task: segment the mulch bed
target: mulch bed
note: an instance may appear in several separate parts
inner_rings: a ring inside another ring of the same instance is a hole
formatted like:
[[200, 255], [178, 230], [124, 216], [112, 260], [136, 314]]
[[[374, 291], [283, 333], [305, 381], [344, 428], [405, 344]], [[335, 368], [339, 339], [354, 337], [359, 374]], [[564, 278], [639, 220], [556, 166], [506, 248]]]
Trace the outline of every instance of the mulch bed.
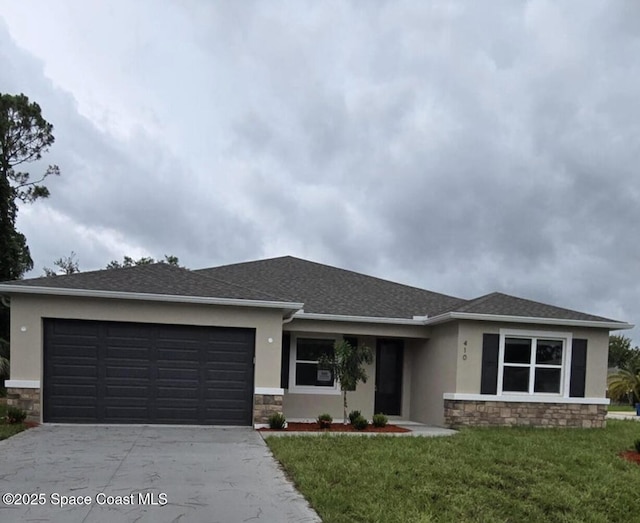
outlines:
[[619, 454], [620, 457], [630, 462], [640, 465], [640, 453], [637, 452], [633, 450], [628, 450], [630, 451], [625, 451]]
[[[409, 429], [404, 428], [389, 424], [384, 427], [375, 427], [371, 424], [365, 429], [361, 431], [356, 430], [351, 424], [345, 425], [342, 423], [332, 423], [329, 429], [321, 429], [317, 422], [310, 423], [298, 422], [288, 422], [287, 428], [283, 431], [292, 432], [362, 432], [385, 433], [401, 433], [410, 432]], [[261, 428], [257, 430], [268, 432], [280, 432], [283, 430], [279, 430], [267, 428]]]

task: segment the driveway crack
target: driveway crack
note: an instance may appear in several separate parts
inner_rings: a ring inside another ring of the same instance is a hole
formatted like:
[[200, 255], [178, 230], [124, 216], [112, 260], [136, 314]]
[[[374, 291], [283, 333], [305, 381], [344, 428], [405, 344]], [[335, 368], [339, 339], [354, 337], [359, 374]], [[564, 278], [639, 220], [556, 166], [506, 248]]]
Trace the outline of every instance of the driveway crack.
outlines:
[[[130, 447], [120, 461], [120, 462], [115, 470], [103, 487], [103, 491], [105, 491], [119, 471], [122, 466], [124, 462], [128, 457], [142, 435], [146, 428], [147, 427], [142, 427], [140, 432], [137, 435]], [[95, 506], [95, 504], [92, 504], [90, 509], [87, 513], [85, 517], [83, 518], [82, 523], [85, 523], [88, 517], [89, 517]]]

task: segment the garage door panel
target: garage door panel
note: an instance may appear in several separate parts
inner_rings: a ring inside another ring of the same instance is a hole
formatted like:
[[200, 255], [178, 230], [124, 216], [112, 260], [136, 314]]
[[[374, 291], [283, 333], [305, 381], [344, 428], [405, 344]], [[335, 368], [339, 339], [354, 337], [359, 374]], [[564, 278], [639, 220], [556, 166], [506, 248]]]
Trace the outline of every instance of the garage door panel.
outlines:
[[183, 380], [188, 379], [197, 382], [199, 378], [200, 370], [197, 368], [182, 368], [158, 367], [157, 372], [157, 376], [158, 380]]
[[143, 423], [148, 422], [150, 415], [150, 411], [148, 407], [144, 406], [134, 406], [130, 405], [114, 406], [105, 406], [104, 413], [111, 423]]
[[50, 326], [51, 331], [58, 336], [63, 337], [66, 335], [70, 336], [74, 339], [78, 339], [84, 337], [97, 337], [99, 332], [99, 327], [97, 323], [93, 322], [88, 322], [60, 321]]
[[91, 378], [89, 377], [97, 378], [98, 374], [98, 370], [95, 365], [73, 364], [62, 364], [58, 363], [53, 365], [53, 367], [58, 374], [63, 374], [69, 377], [84, 377]]
[[133, 346], [129, 344], [127, 345], [124, 344], [120, 346], [113, 345], [111, 340], [106, 348], [106, 357], [116, 360], [137, 360], [148, 361], [152, 354], [152, 349], [148, 347]]
[[158, 400], [165, 398], [175, 398], [180, 400], [187, 399], [193, 399], [197, 400], [199, 397], [199, 392], [196, 386], [184, 387], [177, 386], [169, 387], [165, 387], [159, 386], [157, 389], [157, 396]]
[[179, 347], [168, 347], [158, 348], [157, 353], [158, 360], [168, 362], [181, 361], [185, 361], [197, 363], [199, 360], [201, 351], [195, 347], [190, 349], [185, 347]]
[[141, 379], [149, 379], [151, 371], [149, 367], [137, 367], [122, 365], [112, 365], [114, 364], [106, 366], [106, 378], [116, 378], [140, 380]]
[[97, 386], [94, 384], [88, 384], [78, 383], [74, 384], [70, 383], [71, 384], [59, 385], [55, 385], [53, 388], [53, 393], [60, 398], [60, 403], [69, 403], [76, 402], [84, 404], [95, 404], [93, 398], [97, 393]]
[[222, 406], [222, 404], [226, 405], [225, 401], [226, 402], [231, 401], [244, 401], [245, 398], [241, 389], [236, 389], [221, 388], [217, 389], [208, 389], [204, 399], [205, 404], [210, 406], [219, 401]]
[[150, 392], [150, 388], [145, 386], [133, 386], [121, 384], [107, 384], [105, 392], [106, 398], [121, 397], [133, 399], [139, 398], [147, 400]]
[[253, 400], [253, 362], [255, 335], [254, 330], [225, 328], [47, 319], [45, 323], [45, 372], [43, 405], [45, 421], [122, 423], [251, 424]]
[[73, 411], [67, 406], [55, 406], [52, 410], [51, 416], [55, 418], [57, 422], [81, 422], [92, 423], [96, 418], [97, 410], [95, 406], [77, 406], [73, 405]]

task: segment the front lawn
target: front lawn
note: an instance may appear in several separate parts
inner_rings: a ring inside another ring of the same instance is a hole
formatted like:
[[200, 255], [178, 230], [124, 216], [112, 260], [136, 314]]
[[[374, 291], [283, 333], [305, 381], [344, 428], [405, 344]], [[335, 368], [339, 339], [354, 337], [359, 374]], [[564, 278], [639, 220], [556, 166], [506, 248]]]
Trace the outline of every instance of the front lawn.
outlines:
[[637, 521], [639, 516], [638, 502], [640, 467], [620, 459], [618, 453], [632, 448], [634, 440], [640, 438], [640, 424], [632, 421], [608, 421], [607, 429], [468, 429], [455, 436], [438, 438], [325, 436], [319, 437], [269, 437], [267, 443], [288, 474], [326, 523], [341, 522], [554, 522], [582, 522]]
[[607, 407], [608, 411], [615, 412], [627, 412], [634, 413], [637, 411], [636, 410], [634, 406], [626, 405], [610, 405]]

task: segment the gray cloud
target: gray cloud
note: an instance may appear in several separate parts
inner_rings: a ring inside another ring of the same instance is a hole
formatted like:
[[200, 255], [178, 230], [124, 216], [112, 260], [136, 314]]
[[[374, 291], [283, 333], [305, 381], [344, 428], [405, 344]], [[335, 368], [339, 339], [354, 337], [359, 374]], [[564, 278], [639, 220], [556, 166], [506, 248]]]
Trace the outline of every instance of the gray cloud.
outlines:
[[[185, 3], [182, 8], [141, 1], [120, 14], [101, 2], [75, 10], [68, 31], [69, 45], [87, 46], [83, 53], [69, 48], [79, 71], [66, 69], [60, 60], [63, 44], [51, 51], [20, 21], [21, 7], [6, 8], [6, 28], [0, 28], [0, 54], [6, 66], [0, 73], [0, 90], [25, 92], [39, 101], [55, 126], [58, 141], [48, 160], [59, 162], [65, 175], [52, 183], [52, 199], [23, 212], [21, 222], [40, 266], [72, 248], [93, 267], [133, 249], [156, 256], [174, 252], [189, 266], [196, 267], [289, 253], [468, 298], [497, 290], [634, 322], [640, 315], [637, 303], [640, 247], [634, 240], [640, 219], [639, 142], [640, 105], [635, 102], [640, 85], [638, 6], [635, 2], [604, 3], [595, 0], [572, 6], [550, 2], [387, 2], [239, 4]], [[118, 27], [123, 39], [108, 53], [103, 36]], [[153, 8], [153, 22], [142, 16]], [[102, 59], [89, 61], [93, 49]]]

